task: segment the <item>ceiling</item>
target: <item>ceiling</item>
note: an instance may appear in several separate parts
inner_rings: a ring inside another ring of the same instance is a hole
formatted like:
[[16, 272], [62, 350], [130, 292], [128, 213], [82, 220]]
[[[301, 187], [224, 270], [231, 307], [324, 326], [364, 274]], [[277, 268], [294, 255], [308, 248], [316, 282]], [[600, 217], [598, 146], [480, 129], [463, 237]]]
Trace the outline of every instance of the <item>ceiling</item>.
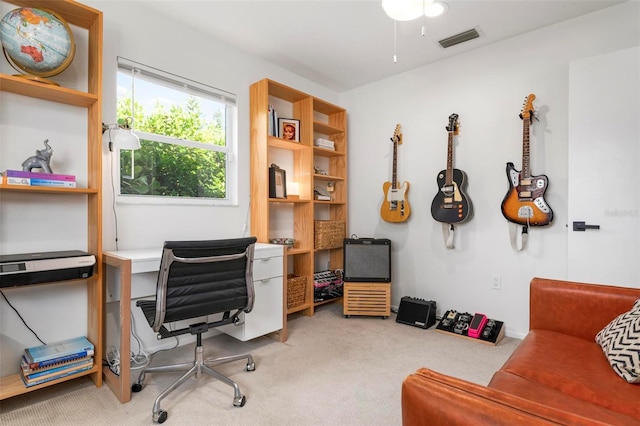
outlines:
[[[422, 18], [407, 22], [397, 22], [394, 38], [394, 21], [385, 14], [379, 0], [278, 0], [261, 0], [207, 1], [173, 0], [169, 1], [147, 1], [145, 6], [190, 26], [194, 26], [237, 48], [338, 92], [347, 90], [452, 56], [620, 3], [625, 0], [466, 0], [445, 0], [449, 10], [438, 18]], [[470, 29], [476, 29], [480, 34], [479, 38], [445, 49], [437, 41]], [[424, 23], [426, 33], [422, 37], [421, 32]], [[393, 62], [395, 51], [398, 62]]]

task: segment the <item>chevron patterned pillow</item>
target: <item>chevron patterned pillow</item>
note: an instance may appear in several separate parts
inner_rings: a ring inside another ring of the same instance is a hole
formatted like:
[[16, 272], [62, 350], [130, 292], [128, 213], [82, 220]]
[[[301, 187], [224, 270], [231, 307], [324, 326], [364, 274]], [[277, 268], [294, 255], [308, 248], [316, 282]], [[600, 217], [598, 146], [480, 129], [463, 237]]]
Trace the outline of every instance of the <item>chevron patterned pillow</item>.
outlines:
[[629, 383], [640, 384], [640, 299], [638, 299], [631, 310], [620, 315], [612, 321], [598, 333], [595, 340], [601, 347], [611, 366], [615, 372]]

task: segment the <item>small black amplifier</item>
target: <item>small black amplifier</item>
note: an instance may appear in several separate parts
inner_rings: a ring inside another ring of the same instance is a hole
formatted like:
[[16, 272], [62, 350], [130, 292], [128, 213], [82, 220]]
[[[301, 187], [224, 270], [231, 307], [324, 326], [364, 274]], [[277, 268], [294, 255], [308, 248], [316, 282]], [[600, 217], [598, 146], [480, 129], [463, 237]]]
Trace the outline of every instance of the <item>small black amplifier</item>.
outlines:
[[406, 296], [401, 299], [396, 319], [396, 322], [414, 326], [426, 329], [434, 325], [436, 321], [436, 310], [437, 306], [435, 301], [427, 301], [423, 299], [415, 298]]

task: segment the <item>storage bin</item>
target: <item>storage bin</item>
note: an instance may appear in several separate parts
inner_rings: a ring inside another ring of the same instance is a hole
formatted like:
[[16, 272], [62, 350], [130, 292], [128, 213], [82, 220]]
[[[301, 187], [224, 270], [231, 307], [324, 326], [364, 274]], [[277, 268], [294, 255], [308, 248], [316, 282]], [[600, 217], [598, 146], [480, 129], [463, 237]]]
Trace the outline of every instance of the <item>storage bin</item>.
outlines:
[[314, 223], [315, 238], [314, 247], [317, 249], [327, 249], [342, 248], [345, 235], [345, 222], [341, 221], [327, 220], [316, 220]]
[[307, 276], [300, 276], [293, 274], [287, 274], [287, 308], [290, 309], [297, 307], [304, 304], [305, 298]]

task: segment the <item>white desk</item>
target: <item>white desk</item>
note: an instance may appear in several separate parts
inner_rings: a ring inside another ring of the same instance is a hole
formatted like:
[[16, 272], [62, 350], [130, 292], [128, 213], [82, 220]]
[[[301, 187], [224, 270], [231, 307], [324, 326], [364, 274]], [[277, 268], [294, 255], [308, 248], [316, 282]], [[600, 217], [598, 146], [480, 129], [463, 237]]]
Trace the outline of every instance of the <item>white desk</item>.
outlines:
[[[253, 271], [255, 295], [254, 309], [248, 314], [243, 314], [243, 324], [238, 326], [230, 325], [218, 329], [243, 341], [274, 332], [279, 332], [281, 342], [286, 340], [286, 309], [283, 252], [283, 246], [257, 243], [254, 254], [254, 267]], [[105, 265], [104, 284], [106, 290], [105, 303], [119, 302], [119, 323], [120, 327], [119, 346], [120, 354], [129, 354], [131, 347], [131, 299], [155, 295], [155, 281], [145, 280], [135, 280], [137, 273], [140, 278], [146, 273], [159, 271], [162, 248], [155, 249], [108, 251], [103, 252], [103, 261]], [[130, 366], [128, 362], [122, 362], [119, 377], [108, 368], [103, 369], [104, 380], [122, 404], [131, 400], [131, 381]]]

